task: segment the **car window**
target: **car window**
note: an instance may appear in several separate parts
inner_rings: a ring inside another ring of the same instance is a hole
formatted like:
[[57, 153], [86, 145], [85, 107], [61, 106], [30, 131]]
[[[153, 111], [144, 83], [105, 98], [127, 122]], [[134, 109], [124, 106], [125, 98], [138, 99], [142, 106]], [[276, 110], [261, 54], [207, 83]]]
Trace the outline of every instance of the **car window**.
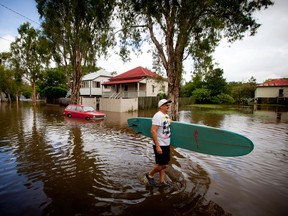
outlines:
[[76, 107], [76, 111], [81, 112], [83, 111], [82, 107], [78, 106]]
[[86, 112], [90, 112], [94, 111], [94, 108], [92, 107], [83, 107], [83, 110]]
[[69, 110], [75, 110], [76, 107], [72, 105], [70, 105], [66, 108]]

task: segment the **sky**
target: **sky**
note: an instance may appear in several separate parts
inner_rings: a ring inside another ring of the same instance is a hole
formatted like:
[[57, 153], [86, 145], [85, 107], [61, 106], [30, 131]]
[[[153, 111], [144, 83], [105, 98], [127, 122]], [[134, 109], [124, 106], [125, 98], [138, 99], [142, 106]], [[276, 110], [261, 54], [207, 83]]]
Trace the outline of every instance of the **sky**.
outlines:
[[[223, 40], [213, 53], [214, 61], [224, 72], [223, 76], [227, 82], [235, 81], [240, 82], [247, 82], [253, 76], [256, 80], [258, 84], [268, 79], [288, 77], [288, 0], [274, 0], [274, 5], [265, 10], [255, 13], [254, 16], [261, 25], [256, 35], [252, 37], [248, 36], [241, 40], [229, 44]], [[10, 44], [18, 35], [18, 27], [25, 22], [30, 22], [34, 28], [40, 28], [40, 22], [38, 13], [36, 8], [36, 4], [34, 0], [0, 0], [0, 52], [5, 52], [10, 51]], [[111, 49], [110, 56], [106, 59], [102, 58], [97, 61], [98, 66], [108, 71], [115, 71], [120, 74], [136, 67], [141, 66], [145, 68], [152, 69], [152, 55], [146, 51], [150, 49], [149, 45], [145, 45], [142, 49], [142, 53], [137, 55], [132, 53], [130, 62], [123, 63], [121, 59]], [[189, 59], [184, 61], [185, 79], [187, 81], [191, 80], [192, 63]]]

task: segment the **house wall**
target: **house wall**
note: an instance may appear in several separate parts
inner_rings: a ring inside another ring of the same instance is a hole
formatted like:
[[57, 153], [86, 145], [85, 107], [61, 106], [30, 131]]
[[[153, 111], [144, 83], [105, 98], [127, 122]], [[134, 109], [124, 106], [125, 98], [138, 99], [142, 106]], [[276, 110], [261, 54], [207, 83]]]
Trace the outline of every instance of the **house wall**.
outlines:
[[138, 110], [138, 98], [126, 99], [121, 99], [123, 98], [118, 99], [100, 98], [100, 110], [102, 111], [121, 112], [125, 112]]
[[[109, 80], [109, 78], [107, 77], [98, 77], [95, 79], [90, 81], [86, 81], [89, 82], [89, 87], [84, 88], [80, 88], [80, 95], [86, 95], [88, 96], [93, 95], [93, 96], [97, 95], [99, 95], [97, 96], [102, 95], [102, 91], [105, 92], [110, 92], [111, 90], [112, 89], [108, 88], [105, 89], [101, 84]], [[100, 82], [100, 87], [98, 88], [93, 88], [92, 85], [92, 81]]]
[[285, 90], [283, 92], [283, 96], [286, 97], [288, 97], [288, 86], [286, 87], [272, 86], [268, 86], [270, 87], [257, 87], [256, 91], [255, 92], [255, 98], [274, 98], [279, 97], [279, 90], [281, 89]]
[[[165, 93], [167, 96], [168, 90], [168, 82], [164, 81], [160, 81], [153, 79], [149, 79], [151, 78], [147, 79], [146, 88], [146, 96], [148, 97], [152, 96], [156, 97], [158, 94], [159, 93]], [[154, 89], [153, 87], [154, 85]]]
[[99, 105], [97, 108], [97, 98], [95, 97], [80, 97], [80, 101], [82, 105], [89, 106], [93, 107], [96, 111], [97, 110], [99, 109]]
[[[130, 97], [128, 98], [135, 97], [144, 97], [156, 97], [159, 93], [163, 93], [167, 94], [168, 92], [168, 82], [166, 81], [161, 81], [163, 82], [154, 79], [146, 78], [148, 79], [144, 79], [138, 83], [131, 83], [125, 84], [111, 85], [111, 92], [107, 94], [103, 91], [104, 93], [104, 97], [108, 97], [113, 94], [114, 91], [115, 93], [118, 85], [118, 92], [124, 93], [120, 96], [125, 98]], [[137, 92], [138, 88], [138, 84], [139, 86], [139, 92]], [[127, 86], [126, 88], [124, 87]]]
[[[135, 111], [139, 109], [141, 110], [144, 109], [149, 109], [153, 108], [153, 109], [157, 108], [158, 104], [158, 101], [162, 98], [158, 97], [137, 97], [139, 98], [127, 99], [118, 99], [100, 98], [100, 109], [101, 111], [122, 112]], [[179, 98], [179, 105], [182, 106], [195, 103], [194, 99], [192, 98]]]

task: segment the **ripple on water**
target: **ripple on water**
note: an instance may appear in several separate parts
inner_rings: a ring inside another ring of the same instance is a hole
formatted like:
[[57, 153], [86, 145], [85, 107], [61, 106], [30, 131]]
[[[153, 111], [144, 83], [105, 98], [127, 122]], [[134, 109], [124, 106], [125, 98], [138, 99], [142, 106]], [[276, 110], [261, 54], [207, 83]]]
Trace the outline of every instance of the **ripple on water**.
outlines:
[[[81, 161], [83, 167], [86, 162], [94, 168], [87, 173], [91, 181], [88, 183], [93, 186], [89, 191], [89, 196], [93, 196], [97, 203], [109, 202], [112, 205], [133, 205], [141, 203], [151, 198], [151, 193], [160, 196], [164, 196], [162, 191], [157, 188], [152, 188], [152, 190], [147, 190], [147, 187], [138, 179], [142, 176], [153, 166], [154, 160], [153, 152], [151, 146], [151, 139], [145, 137], [140, 135], [133, 135], [112, 130], [104, 136], [99, 137], [98, 131], [94, 131], [94, 133], [82, 139], [82, 143], [80, 148], [85, 154], [80, 153], [83, 157]], [[184, 192], [187, 198], [188, 194], [195, 195], [194, 183], [185, 183], [191, 176], [184, 178], [182, 169], [179, 165], [177, 169], [171, 168], [167, 170], [168, 177], [170, 181], [175, 183], [174, 186], [167, 191], [165, 196], [176, 196]], [[62, 168], [68, 173], [67, 169], [75, 166], [77, 162], [69, 159]], [[67, 145], [75, 148], [74, 142], [67, 142]], [[73, 154], [67, 154], [66, 157], [73, 157]], [[176, 156], [174, 160], [179, 160]], [[69, 163], [71, 163], [71, 167], [69, 168]], [[94, 204], [99, 207], [100, 204]]]
[[[3, 175], [8, 174], [7, 183], [8, 191], [23, 194], [32, 193], [29, 191], [37, 191], [29, 197], [36, 199], [41, 198], [34, 204], [44, 212], [53, 212], [57, 214], [74, 214], [81, 213], [114, 214], [112, 215], [135, 213], [149, 214], [154, 209], [162, 210], [166, 216], [175, 210], [180, 213], [190, 212], [195, 206], [203, 201], [209, 187], [210, 178], [200, 164], [195, 163], [183, 152], [172, 149], [171, 167], [167, 168], [167, 180], [171, 183], [171, 187], [165, 188], [149, 187], [140, 180], [148, 170], [154, 166], [154, 156], [151, 144], [151, 139], [124, 129], [120, 130], [106, 126], [99, 122], [92, 123], [84, 121], [68, 121], [45, 124], [46, 119], [38, 118], [36, 123], [28, 119], [24, 121], [30, 126], [19, 128], [10, 149], [3, 149], [3, 153], [10, 153], [9, 159], [14, 158], [12, 165]], [[12, 171], [16, 172], [17, 177], [12, 180], [14, 176], [8, 173]], [[18, 181], [14, 190], [10, 188]], [[156, 181], [160, 180], [157, 175]]]

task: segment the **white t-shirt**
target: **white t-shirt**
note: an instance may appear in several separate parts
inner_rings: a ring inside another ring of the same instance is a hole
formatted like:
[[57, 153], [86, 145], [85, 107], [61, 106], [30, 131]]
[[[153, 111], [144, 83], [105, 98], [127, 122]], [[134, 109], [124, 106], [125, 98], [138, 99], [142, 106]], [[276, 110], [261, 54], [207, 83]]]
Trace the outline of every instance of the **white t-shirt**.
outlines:
[[[170, 128], [171, 120], [167, 114], [163, 114], [161, 111], [159, 111], [153, 116], [152, 121], [152, 125], [156, 125], [159, 126], [157, 132], [157, 136], [160, 146], [169, 146], [170, 144], [170, 137], [171, 133]], [[153, 144], [155, 145], [154, 141]]]

